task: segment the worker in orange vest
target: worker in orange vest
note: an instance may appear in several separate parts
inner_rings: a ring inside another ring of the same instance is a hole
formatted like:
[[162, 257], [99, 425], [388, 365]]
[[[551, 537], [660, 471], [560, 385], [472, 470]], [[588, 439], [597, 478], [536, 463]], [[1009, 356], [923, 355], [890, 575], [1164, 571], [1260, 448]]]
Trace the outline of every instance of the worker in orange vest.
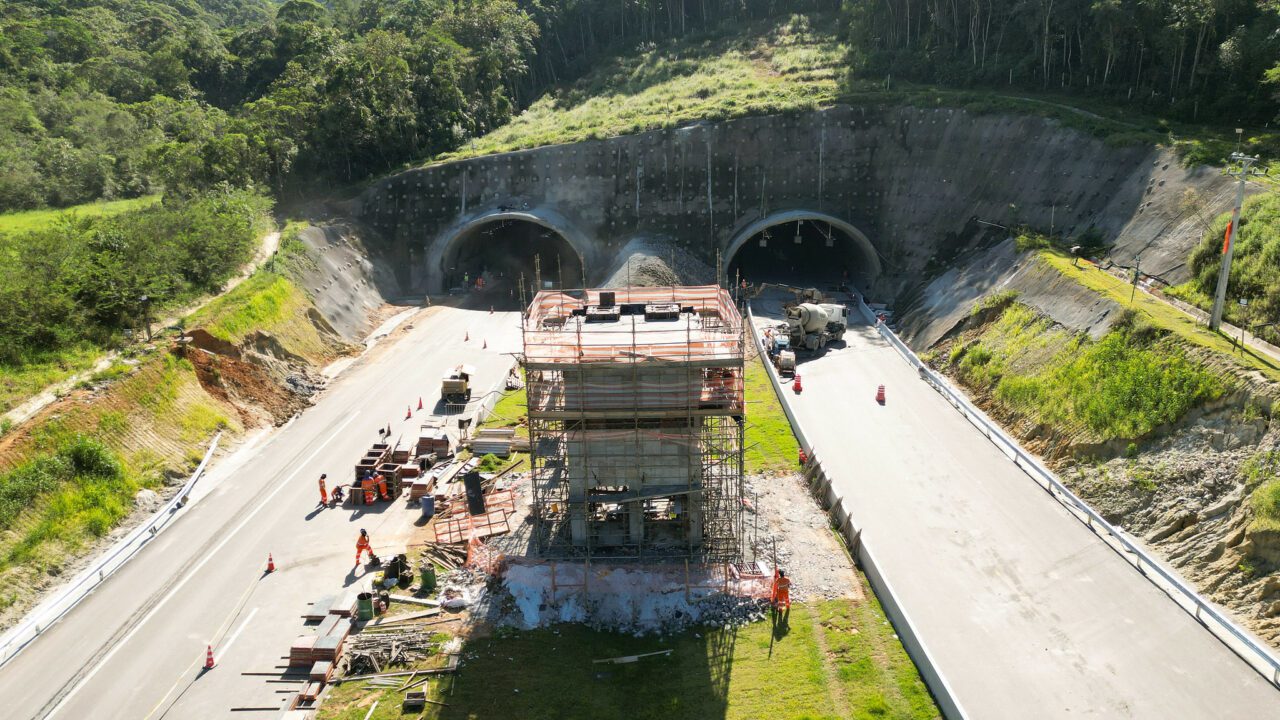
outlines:
[[357, 541], [356, 546], [357, 551], [355, 565], [359, 565], [363, 553], [367, 552], [371, 558], [374, 556], [371, 549], [369, 538], [366, 530], [360, 529], [360, 536]]
[[385, 501], [390, 500], [387, 490], [387, 480], [385, 474], [379, 474], [377, 477], [377, 485], [379, 498]]
[[361, 482], [361, 488], [363, 492], [364, 505], [372, 505], [374, 501], [374, 490], [375, 482], [371, 473], [367, 473]]
[[318, 481], [320, 497], [320, 505], [328, 505], [328, 497], [325, 479], [326, 481], [327, 474], [322, 474]]
[[777, 569], [775, 575], [772, 594], [772, 603], [775, 609], [784, 606], [788, 611], [790, 608], [790, 599], [789, 595], [791, 584], [790, 579], [786, 577], [785, 571], [781, 569]]

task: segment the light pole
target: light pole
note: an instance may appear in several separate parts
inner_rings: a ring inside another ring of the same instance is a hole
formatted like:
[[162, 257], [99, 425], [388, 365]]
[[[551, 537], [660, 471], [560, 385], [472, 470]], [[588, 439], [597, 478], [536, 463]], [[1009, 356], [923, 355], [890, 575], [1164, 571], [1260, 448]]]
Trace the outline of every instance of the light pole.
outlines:
[[[1258, 161], [1257, 157], [1248, 156], [1236, 151], [1231, 156], [1231, 160], [1240, 164], [1239, 170], [1228, 170], [1226, 174], [1239, 176], [1236, 201], [1224, 240], [1223, 256], [1209, 326], [1212, 331], [1217, 331], [1221, 324], [1227, 287], [1236, 238], [1239, 231], [1239, 223], [1244, 196], [1247, 176], [1254, 174], [1250, 168], [1252, 164]], [[1238, 136], [1242, 133], [1242, 129], [1237, 129]]]
[[149, 308], [150, 300], [149, 296], [144, 294], [140, 296], [139, 301], [140, 301], [143, 313], [143, 320], [146, 330], [147, 341], [150, 342], [152, 340], [152, 336], [149, 317]]

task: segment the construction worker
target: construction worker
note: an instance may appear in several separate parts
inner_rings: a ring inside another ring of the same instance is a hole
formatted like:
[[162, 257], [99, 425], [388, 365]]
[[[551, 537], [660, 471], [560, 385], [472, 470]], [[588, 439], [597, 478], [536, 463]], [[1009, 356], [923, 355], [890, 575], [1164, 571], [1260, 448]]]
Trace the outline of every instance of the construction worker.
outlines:
[[790, 579], [786, 577], [785, 571], [780, 568], [776, 570], [772, 592], [772, 603], [774, 608], [777, 609], [781, 606], [785, 606], [785, 609], [789, 611], [790, 607], [790, 599], [789, 595], [791, 584]]
[[363, 553], [367, 552], [372, 560], [374, 556], [371, 549], [368, 533], [365, 529], [360, 529], [360, 536], [357, 541], [356, 546], [357, 551], [355, 565], [359, 565]]
[[326, 483], [327, 474], [322, 474], [318, 481], [320, 497], [320, 505], [328, 505], [328, 497]]
[[385, 501], [389, 501], [390, 499], [387, 489], [387, 479], [385, 474], [377, 474], [377, 486], [379, 498]]
[[374, 492], [374, 480], [371, 472], [366, 471], [366, 473], [362, 481], [362, 488], [364, 495], [364, 505], [372, 505], [375, 497]]

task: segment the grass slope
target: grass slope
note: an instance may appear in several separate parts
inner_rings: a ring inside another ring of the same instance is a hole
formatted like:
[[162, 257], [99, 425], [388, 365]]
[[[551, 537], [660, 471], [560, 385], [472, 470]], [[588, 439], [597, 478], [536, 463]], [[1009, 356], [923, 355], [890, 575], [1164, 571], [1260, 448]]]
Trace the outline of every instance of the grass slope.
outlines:
[[510, 123], [437, 160], [461, 158], [632, 133], [693, 122], [818, 108], [836, 101], [845, 50], [834, 13], [819, 13], [761, 22], [746, 28], [734, 27], [731, 35], [699, 36], [673, 41], [633, 54], [616, 57], [576, 83], [543, 96]]
[[0, 233], [22, 233], [44, 229], [63, 218], [70, 215], [82, 217], [107, 217], [129, 211], [147, 207], [160, 201], [160, 195], [151, 195], [137, 198], [111, 201], [102, 201], [87, 203], [67, 208], [35, 210], [0, 214]]
[[63, 405], [57, 417], [5, 443], [0, 452], [0, 584], [14, 588], [38, 581], [40, 573], [58, 571], [67, 556], [77, 553], [119, 523], [134, 509], [133, 496], [141, 488], [157, 488], [164, 483], [166, 473], [183, 474], [198, 462], [212, 433], [220, 429], [241, 430], [232, 408], [206, 394], [189, 362], [165, 352], [146, 358], [140, 366], [89, 403]]
[[0, 413], [6, 412], [49, 387], [90, 368], [103, 356], [103, 350], [92, 343], [83, 342], [75, 346], [36, 355], [19, 365], [0, 363]]
[[1041, 250], [1038, 259], [1079, 284], [1132, 310], [1150, 325], [1173, 334], [1185, 341], [1211, 350], [1244, 367], [1260, 371], [1272, 380], [1280, 381], [1280, 364], [1247, 348], [1242, 351], [1228, 338], [1210, 330], [1179, 310], [1157, 298], [1141, 291], [1133, 294], [1134, 300], [1130, 303], [1132, 285], [1085, 262], [1074, 268], [1072, 258], [1058, 251]]
[[1188, 356], [1177, 337], [1132, 321], [1122, 322], [1096, 342], [1055, 325], [1051, 319], [1020, 303], [1010, 303], [976, 339], [953, 345], [946, 363], [966, 385], [989, 393], [996, 402], [1036, 423], [1101, 440], [1140, 438], [1162, 424], [1177, 420], [1192, 408], [1223, 395], [1229, 388], [1228, 380]]
[[[467, 642], [465, 663], [456, 678], [429, 683], [429, 696], [448, 705], [428, 705], [422, 717], [435, 719], [488, 718], [626, 720], [653, 718], [797, 719], [845, 717], [842, 707], [854, 718], [934, 719], [939, 715], [917, 673], [876, 603], [833, 600], [813, 605], [794, 605], [786, 629], [763, 622], [734, 630], [706, 628], [665, 638], [644, 638], [597, 631], [578, 624], [525, 632], [505, 630]], [[400, 695], [395, 689], [380, 691], [352, 683], [337, 686], [327, 697], [319, 715], [324, 720], [362, 720], [375, 698], [379, 703], [370, 720], [401, 718]], [[668, 650], [671, 655], [647, 657], [629, 665], [595, 664], [591, 660]]]

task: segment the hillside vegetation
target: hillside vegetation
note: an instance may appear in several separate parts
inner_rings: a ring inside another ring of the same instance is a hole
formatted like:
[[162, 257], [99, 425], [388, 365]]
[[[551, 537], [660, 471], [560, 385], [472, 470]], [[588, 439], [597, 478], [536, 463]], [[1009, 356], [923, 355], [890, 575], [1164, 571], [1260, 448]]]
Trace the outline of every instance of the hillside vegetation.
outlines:
[[1012, 301], [982, 330], [950, 345], [942, 365], [970, 388], [990, 397], [999, 406], [1034, 424], [1095, 441], [1142, 438], [1160, 425], [1178, 420], [1190, 410], [1225, 394], [1232, 382], [1190, 357], [1178, 339], [1129, 315], [1098, 341], [1069, 331], [1027, 306]]
[[16, 0], [0, 5], [0, 168], [0, 211], [77, 204], [100, 198], [131, 198], [159, 192], [182, 196], [221, 186], [263, 188], [281, 194], [331, 188], [453, 149], [501, 125], [551, 85], [579, 75], [624, 48], [697, 33], [723, 23], [741, 23], [782, 12], [835, 8], [833, 0], [789, 0], [767, 3], [714, 0], [674, 4], [652, 0], [622, 3], [610, 0], [426, 0], [419, 3], [367, 0], [323, 4], [307, 0], [244, 0], [199, 4], [185, 0], [95, 0], [71, 3]]
[[547, 92], [511, 122], [443, 158], [460, 158], [665, 128], [696, 121], [812, 109], [831, 104], [837, 99], [846, 49], [837, 30], [839, 17], [833, 12], [773, 18], [727, 32], [701, 34], [660, 45], [644, 44], [635, 52], [611, 58], [577, 82]]
[[[1243, 207], [1239, 231], [1235, 236], [1231, 276], [1228, 284], [1224, 315], [1229, 322], [1249, 329], [1255, 334], [1274, 343], [1280, 343], [1280, 328], [1275, 324], [1280, 318], [1280, 197], [1274, 192], [1267, 192], [1247, 199]], [[1207, 310], [1211, 309], [1213, 296], [1216, 291], [1226, 227], [1232, 214], [1228, 212], [1207, 220], [1203, 240], [1192, 252], [1188, 261], [1193, 277], [1187, 284], [1171, 289], [1170, 293]]]
[[126, 330], [145, 335], [145, 324], [164, 310], [220, 288], [252, 255], [269, 226], [269, 199], [249, 191], [229, 191], [141, 207], [112, 215], [64, 214], [33, 232], [0, 234], [0, 255], [9, 261], [0, 264], [0, 409], [5, 410], [46, 385], [90, 365], [101, 350], [119, 345]]

